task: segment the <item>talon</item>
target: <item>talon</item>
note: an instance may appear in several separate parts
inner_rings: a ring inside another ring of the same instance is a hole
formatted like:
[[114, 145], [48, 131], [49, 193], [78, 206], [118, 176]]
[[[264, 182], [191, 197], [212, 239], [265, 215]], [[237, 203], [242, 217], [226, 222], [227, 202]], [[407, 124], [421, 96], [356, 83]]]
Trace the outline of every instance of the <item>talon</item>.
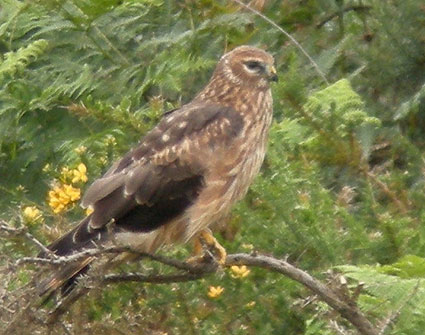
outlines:
[[188, 262], [198, 262], [204, 260], [204, 252], [203, 254], [204, 249], [208, 249], [213, 255], [218, 263], [223, 266], [226, 263], [227, 253], [224, 247], [221, 246], [209, 230], [202, 230], [199, 234], [194, 243], [194, 250], [195, 256], [188, 259]]

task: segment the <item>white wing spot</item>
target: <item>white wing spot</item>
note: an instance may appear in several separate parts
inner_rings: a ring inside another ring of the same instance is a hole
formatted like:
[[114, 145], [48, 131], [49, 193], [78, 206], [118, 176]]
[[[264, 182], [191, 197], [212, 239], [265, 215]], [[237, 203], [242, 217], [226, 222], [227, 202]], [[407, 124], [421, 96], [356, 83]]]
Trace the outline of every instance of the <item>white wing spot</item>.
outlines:
[[[77, 234], [76, 233], [78, 232], [75, 232], [72, 236], [72, 242], [75, 244], [77, 244], [76, 236]], [[90, 222], [89, 225], [90, 227]]]
[[162, 141], [165, 142], [167, 142], [170, 138], [171, 137], [167, 134], [164, 134], [162, 137]]
[[125, 187], [124, 192], [124, 197], [127, 199], [131, 197], [133, 195], [129, 192], [128, 191]]
[[184, 122], [180, 122], [178, 126], [181, 130], [182, 129], [186, 127], [187, 125], [187, 121], [182, 121]]

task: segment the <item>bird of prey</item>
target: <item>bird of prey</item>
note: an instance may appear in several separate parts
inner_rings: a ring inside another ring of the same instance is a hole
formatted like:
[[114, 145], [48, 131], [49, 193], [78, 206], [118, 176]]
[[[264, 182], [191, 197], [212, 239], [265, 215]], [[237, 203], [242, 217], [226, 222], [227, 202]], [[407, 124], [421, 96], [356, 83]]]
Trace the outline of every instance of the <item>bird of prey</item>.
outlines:
[[[272, 119], [272, 97], [269, 83], [277, 80], [273, 56], [261, 49], [250, 46], [240, 46], [222, 56], [208, 84], [191, 102], [173, 111], [166, 113], [159, 123], [144, 137], [138, 145], [117, 162], [88, 188], [82, 200], [82, 206], [92, 208], [93, 212], [85, 218], [72, 230], [47, 247], [58, 256], [70, 255], [83, 250], [113, 243], [133, 248], [142, 252], [152, 253], [164, 245], [200, 238], [205, 242], [216, 246], [219, 256], [219, 262], [224, 262], [226, 254], [207, 228], [224, 217], [234, 203], [244, 197], [252, 181], [259, 171], [265, 155], [267, 138]], [[40, 285], [41, 294], [51, 293], [60, 288], [65, 289], [80, 273], [84, 273], [94, 258], [87, 257], [75, 263], [64, 265]]]

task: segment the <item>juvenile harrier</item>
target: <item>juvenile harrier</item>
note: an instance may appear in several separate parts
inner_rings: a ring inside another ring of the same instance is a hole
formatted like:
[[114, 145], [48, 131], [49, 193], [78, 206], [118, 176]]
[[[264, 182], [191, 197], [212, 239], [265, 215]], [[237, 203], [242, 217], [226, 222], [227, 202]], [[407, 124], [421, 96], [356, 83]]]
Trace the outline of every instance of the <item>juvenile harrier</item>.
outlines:
[[[277, 81], [273, 57], [263, 50], [249, 46], [241, 46], [226, 54], [221, 58], [207, 86], [189, 103], [167, 114], [141, 141], [139, 145], [127, 154], [89, 187], [82, 201], [82, 207], [91, 207], [94, 211], [69, 232], [47, 247], [58, 255], [67, 255], [100, 245], [106, 245], [113, 239], [116, 243], [134, 248], [143, 252], [152, 253], [162, 245], [179, 242], [185, 242], [193, 238], [200, 237], [209, 244], [215, 244], [219, 251], [220, 261], [224, 262], [226, 255], [224, 249], [218, 246], [207, 227], [225, 217], [234, 203], [245, 195], [253, 179], [257, 175], [264, 158], [268, 133], [272, 118], [272, 101], [270, 81]], [[42, 294], [67, 286], [78, 274], [86, 269], [92, 259], [88, 258], [76, 264], [65, 265], [41, 285]]]

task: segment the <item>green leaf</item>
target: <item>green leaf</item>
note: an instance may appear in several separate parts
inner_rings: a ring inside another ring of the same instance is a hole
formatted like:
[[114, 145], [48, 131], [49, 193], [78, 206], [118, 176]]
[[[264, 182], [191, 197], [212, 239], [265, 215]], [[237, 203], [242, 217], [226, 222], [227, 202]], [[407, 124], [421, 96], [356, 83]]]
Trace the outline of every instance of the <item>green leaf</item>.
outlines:
[[397, 262], [390, 265], [381, 266], [380, 270], [383, 273], [394, 275], [403, 278], [425, 278], [425, 258], [420, 257], [415, 255], [405, 255]]

